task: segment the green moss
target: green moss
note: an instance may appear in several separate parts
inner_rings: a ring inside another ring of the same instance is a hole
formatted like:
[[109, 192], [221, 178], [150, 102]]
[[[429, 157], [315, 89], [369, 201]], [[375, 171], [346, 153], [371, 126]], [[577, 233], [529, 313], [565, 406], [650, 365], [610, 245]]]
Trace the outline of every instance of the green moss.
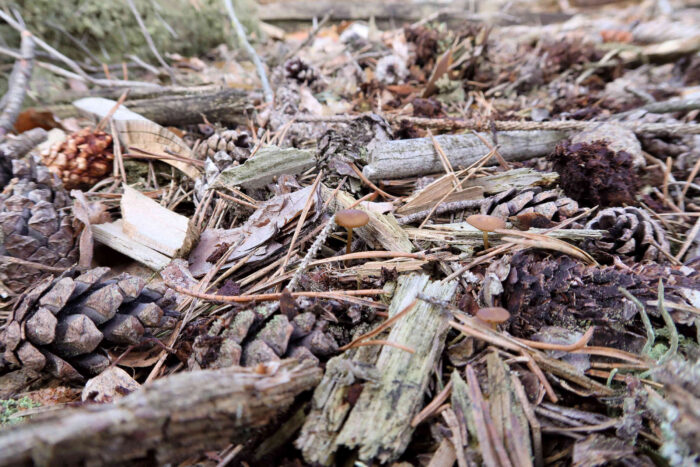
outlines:
[[12, 399], [0, 400], [0, 426], [14, 424], [22, 420], [22, 417], [11, 418], [15, 413], [40, 406], [41, 404], [36, 403], [26, 397], [24, 397], [18, 400]]
[[[134, 54], [151, 63], [157, 63], [126, 1], [106, 2], [102, 0], [32, 0], [15, 4], [30, 30], [62, 53], [82, 61], [87, 57], [60, 28], [83, 43], [101, 60], [111, 63], [119, 62], [126, 54]], [[233, 43], [233, 33], [222, 0], [199, 0], [195, 2], [188, 0], [133, 0], [160, 54], [165, 55], [168, 51], [185, 55], [201, 55], [209, 49], [225, 42]], [[233, 0], [237, 14], [249, 31], [259, 33], [255, 26], [253, 0]], [[13, 45], [18, 46], [20, 36], [6, 25], [1, 25], [0, 34]]]

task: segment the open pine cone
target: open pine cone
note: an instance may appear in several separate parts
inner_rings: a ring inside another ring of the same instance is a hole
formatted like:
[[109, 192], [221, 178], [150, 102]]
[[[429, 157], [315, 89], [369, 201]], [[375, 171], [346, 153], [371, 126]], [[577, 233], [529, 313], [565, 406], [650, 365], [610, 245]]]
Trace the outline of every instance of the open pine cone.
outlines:
[[513, 188], [493, 196], [481, 207], [482, 214], [492, 215], [504, 219], [522, 214], [535, 213], [540, 214], [552, 221], [559, 222], [577, 214], [579, 210], [578, 203], [562, 194], [557, 190], [549, 190], [543, 191], [538, 187], [521, 190]]
[[139, 344], [143, 339], [154, 335], [157, 331], [174, 327], [178, 314], [167, 309], [174, 304], [173, 292], [158, 291], [145, 287], [145, 281], [140, 278], [126, 274], [108, 280], [104, 278], [110, 268], [94, 268], [80, 275], [71, 271], [58, 278], [47, 278], [21, 297], [14, 309], [11, 319], [0, 335], [0, 371], [23, 367], [39, 372], [44, 371], [62, 380], [81, 380], [84, 374], [94, 375], [105, 369], [111, 362], [104, 350], [109, 347]]
[[591, 229], [598, 229], [607, 231], [602, 239], [586, 243], [585, 247], [594, 247], [604, 254], [625, 256], [632, 257], [637, 261], [647, 260], [659, 262], [666, 258], [662, 251], [668, 254], [670, 248], [669, 243], [662, 228], [646, 211], [633, 207], [616, 207], [601, 210], [593, 219], [587, 223], [586, 228]]
[[242, 163], [250, 156], [251, 148], [251, 144], [250, 137], [247, 132], [239, 132], [235, 130], [224, 130], [226, 131], [217, 132], [198, 144], [195, 149], [195, 153], [199, 159], [213, 158], [216, 153], [220, 151], [225, 151], [231, 158], [234, 163]]
[[205, 334], [197, 336], [192, 346], [193, 351], [188, 363], [190, 368], [220, 368], [233, 365], [252, 366], [269, 361], [277, 361], [283, 358], [311, 359], [315, 361], [334, 355], [338, 350], [338, 344], [333, 334], [327, 329], [329, 322], [310, 311], [300, 313], [291, 318], [284, 314], [277, 314], [265, 322], [252, 310], [244, 310], [234, 315], [228, 314], [216, 321]]
[[112, 162], [114, 158], [112, 152], [112, 137], [104, 132], [89, 128], [85, 128], [69, 135], [65, 141], [56, 144], [49, 148], [48, 152], [42, 153], [42, 160], [49, 170], [59, 176], [68, 189], [84, 187], [90, 187], [108, 175], [112, 169]]
[[[59, 179], [36, 160], [11, 160], [14, 180], [0, 193], [0, 254], [48, 266], [68, 268], [76, 262], [78, 254], [76, 240], [76, 234], [72, 226], [73, 218], [69, 209], [71, 202]], [[40, 270], [9, 261], [1, 261], [0, 266], [0, 280], [13, 292], [20, 293], [44, 275]]]

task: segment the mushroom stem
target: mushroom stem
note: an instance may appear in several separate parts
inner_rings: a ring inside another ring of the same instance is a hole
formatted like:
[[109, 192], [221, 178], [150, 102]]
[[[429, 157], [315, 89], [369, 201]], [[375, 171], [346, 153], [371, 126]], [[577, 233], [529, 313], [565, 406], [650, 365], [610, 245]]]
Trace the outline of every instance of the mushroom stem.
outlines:
[[348, 228], [348, 233], [346, 250], [346, 254], [350, 254], [351, 252], [351, 246], [353, 235], [353, 230], [352, 228]]
[[483, 236], [484, 250], [489, 249], [488, 234], [486, 231], [483, 231]]

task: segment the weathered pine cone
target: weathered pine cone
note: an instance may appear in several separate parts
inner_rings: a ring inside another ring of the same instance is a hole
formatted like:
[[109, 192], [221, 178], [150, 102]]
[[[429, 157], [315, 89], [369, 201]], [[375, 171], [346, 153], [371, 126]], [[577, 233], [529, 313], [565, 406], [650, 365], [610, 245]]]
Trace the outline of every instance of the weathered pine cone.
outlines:
[[85, 128], [69, 135], [66, 140], [53, 146], [46, 152], [42, 154], [43, 163], [54, 173], [60, 177], [67, 189], [86, 187], [90, 187], [107, 176], [111, 171], [114, 157], [112, 153], [112, 137], [106, 133], [89, 128]]
[[[73, 219], [69, 208], [71, 201], [60, 180], [45, 167], [35, 159], [30, 158], [26, 160], [12, 160], [14, 180], [0, 193], [0, 254], [48, 266], [70, 268], [77, 260], [78, 254], [76, 240], [76, 233], [72, 227]], [[0, 266], [0, 280], [13, 292], [20, 293], [37, 281], [45, 274], [40, 270], [10, 261], [1, 261]]]
[[493, 196], [481, 207], [482, 214], [492, 215], [504, 219], [523, 214], [534, 213], [541, 214], [551, 221], [559, 222], [576, 215], [579, 211], [578, 203], [562, 194], [557, 190], [549, 190], [543, 191], [539, 186], [522, 190], [513, 188]]
[[175, 303], [172, 291], [159, 291], [146, 287], [143, 279], [126, 274], [110, 279], [104, 279], [110, 268], [94, 268], [82, 274], [70, 271], [58, 278], [47, 278], [21, 297], [13, 311], [12, 317], [0, 335], [0, 372], [22, 367], [38, 372], [45, 372], [56, 378], [73, 381], [81, 380], [84, 375], [98, 374], [112, 363], [104, 350], [109, 347], [139, 344], [143, 339], [153, 335], [160, 330], [173, 328], [177, 320], [177, 313], [168, 309]]
[[188, 362], [190, 369], [227, 367], [233, 365], [252, 366], [269, 361], [276, 361], [284, 358], [311, 359], [318, 362], [322, 358], [330, 357], [338, 352], [338, 345], [334, 336], [327, 328], [329, 322], [319, 318], [312, 312], [308, 311], [300, 313], [290, 319], [286, 314], [277, 314], [265, 321], [251, 309], [234, 313], [230, 313], [217, 320], [209, 329], [207, 333], [196, 337], [192, 346], [192, 353]]
[[659, 262], [665, 258], [664, 252], [668, 255], [670, 247], [662, 228], [646, 211], [633, 207], [617, 207], [602, 210], [590, 221], [585, 226], [589, 229], [598, 229], [607, 231], [602, 239], [588, 242], [583, 247], [593, 247], [604, 254], [626, 256], [631, 257], [638, 261], [647, 260]]
[[[227, 130], [215, 133], [205, 140], [199, 143], [195, 148], [195, 152], [198, 158], [202, 160], [209, 158], [213, 158], [216, 153], [222, 151], [226, 152], [230, 157], [232, 163], [243, 163], [250, 155], [252, 146], [248, 132], [239, 132], [235, 130]], [[220, 171], [224, 167], [219, 167]]]
[[299, 58], [289, 59], [284, 65], [285, 78], [294, 80], [301, 84], [309, 84], [313, 83], [321, 77], [321, 75], [318, 70], [313, 67], [306, 62]]

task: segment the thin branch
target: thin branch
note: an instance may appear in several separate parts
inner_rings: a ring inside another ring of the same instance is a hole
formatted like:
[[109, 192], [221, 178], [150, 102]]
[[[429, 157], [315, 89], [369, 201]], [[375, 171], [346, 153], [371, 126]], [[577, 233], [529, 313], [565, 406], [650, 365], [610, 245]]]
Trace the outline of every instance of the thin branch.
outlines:
[[146, 27], [141, 17], [132, 0], [126, 0], [132, 12], [151, 51], [155, 56], [159, 62], [167, 71], [170, 77], [173, 84], [176, 84], [176, 80], [175, 75], [172, 69], [164, 60], [156, 48], [151, 36]]
[[8, 89], [7, 93], [3, 99], [5, 106], [0, 117], [0, 138], [13, 130], [14, 124], [21, 110], [24, 99], [32, 74], [34, 55], [34, 42], [31, 34], [28, 30], [21, 31], [21, 58], [15, 62], [8, 85]]
[[224, 0], [227, 11], [236, 31], [237, 36], [240, 42], [246, 50], [250, 58], [254, 63], [260, 78], [266, 103], [271, 103], [274, 99], [274, 95], [267, 78], [263, 63], [247, 39], [246, 34], [234, 10], [231, 0]]

